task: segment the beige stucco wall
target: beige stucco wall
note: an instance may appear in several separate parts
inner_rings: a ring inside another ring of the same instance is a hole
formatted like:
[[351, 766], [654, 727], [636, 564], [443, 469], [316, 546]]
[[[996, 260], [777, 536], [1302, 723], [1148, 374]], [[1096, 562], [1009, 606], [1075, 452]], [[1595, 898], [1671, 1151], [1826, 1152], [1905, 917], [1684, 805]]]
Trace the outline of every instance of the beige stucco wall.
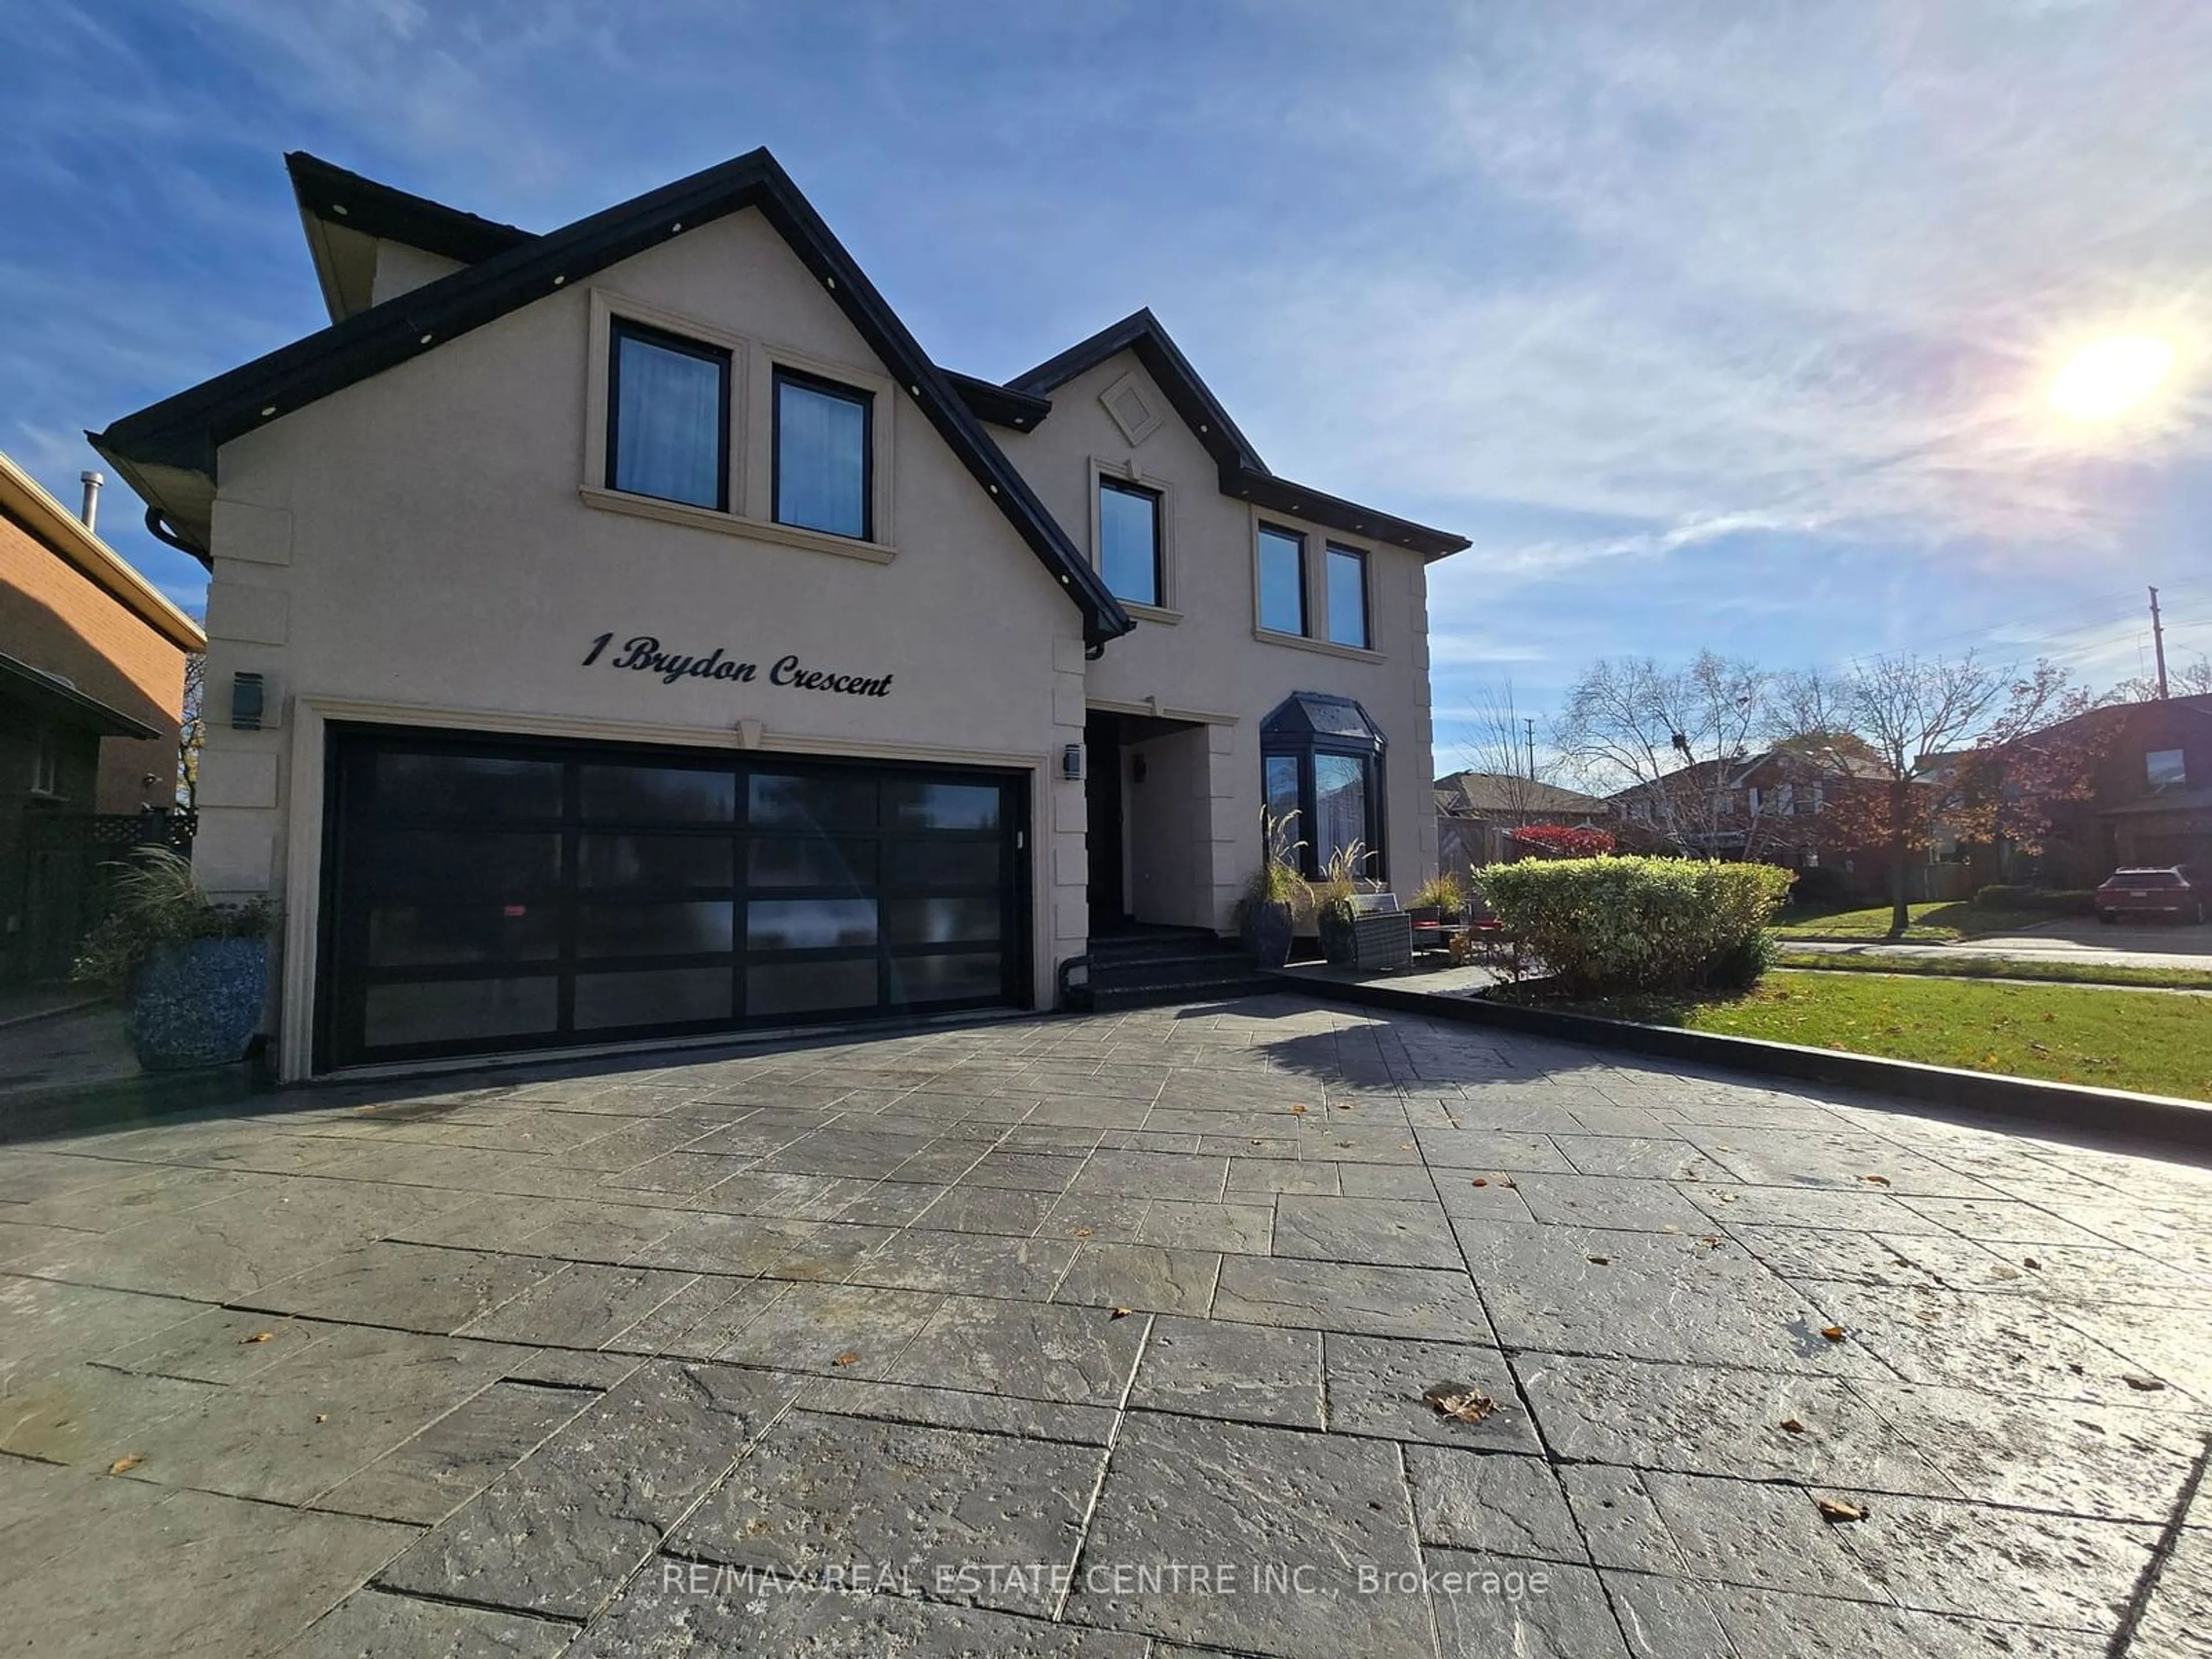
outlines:
[[[1257, 637], [1254, 540], [1261, 516], [1248, 503], [1221, 493], [1216, 464], [1131, 353], [1121, 353], [1054, 391], [1051, 416], [1030, 434], [994, 434], [1085, 553], [1095, 558], [1094, 469], [1165, 491], [1168, 604], [1176, 620], [1140, 617], [1134, 634], [1112, 642], [1088, 672], [1086, 696], [1099, 707], [1130, 708], [1156, 699], [1160, 713], [1206, 715], [1212, 767], [1204, 788], [1178, 793], [1190, 821], [1172, 823], [1158, 801], [1129, 794], [1132, 877], [1146, 861], [1139, 834], [1211, 849], [1206, 877], [1169, 905], [1167, 884], [1154, 886], [1146, 919], [1229, 928], [1241, 887], [1261, 861], [1259, 723], [1293, 690], [1328, 692], [1359, 700], [1387, 734], [1386, 873], [1393, 889], [1408, 894], [1436, 868], [1425, 562], [1419, 554], [1270, 512], [1266, 520], [1305, 532], [1313, 556], [1329, 541], [1369, 553], [1370, 653]], [[1101, 402], [1099, 393], [1134, 374], [1149, 403], [1165, 417], [1133, 446]], [[1309, 587], [1321, 632], [1322, 584], [1316, 571]]]
[[463, 268], [459, 262], [388, 240], [380, 239], [375, 244], [375, 267], [370, 303], [378, 305]]
[[[274, 894], [287, 908], [279, 1051], [288, 1077], [308, 1066], [325, 720], [374, 718], [472, 728], [988, 763], [1032, 769], [1036, 1000], [1049, 1006], [1055, 965], [1085, 944], [1082, 786], [1058, 781], [1058, 747], [1081, 736], [1084, 665], [1079, 613], [905, 394], [886, 386], [890, 446], [877, 459], [892, 537], [887, 562], [840, 556], [737, 526], [669, 522], [589, 503], [593, 289], [739, 338], [741, 382], [765, 383], [771, 346], [866, 376], [883, 374], [843, 316], [758, 215], [750, 211], [695, 230], [230, 443], [222, 450], [209, 608], [210, 726], [202, 765], [197, 865], [216, 890]], [[579, 665], [597, 635], [655, 634], [670, 650], [726, 650], [762, 665], [756, 684], [680, 682]], [[896, 676], [890, 696], [856, 698], [771, 687], [766, 669], [786, 652], [825, 669]], [[241, 669], [266, 674], [279, 729], [239, 733], [227, 726], [230, 676]], [[764, 436], [740, 407], [732, 494], [739, 506], [764, 499]]]

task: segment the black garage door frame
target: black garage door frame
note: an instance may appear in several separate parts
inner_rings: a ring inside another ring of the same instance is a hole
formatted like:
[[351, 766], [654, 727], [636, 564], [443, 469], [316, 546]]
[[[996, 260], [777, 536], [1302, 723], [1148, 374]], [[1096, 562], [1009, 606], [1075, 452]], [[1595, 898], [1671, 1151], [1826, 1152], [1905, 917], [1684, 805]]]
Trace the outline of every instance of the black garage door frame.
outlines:
[[[447, 1057], [625, 1044], [717, 1033], [905, 1020], [976, 1009], [1033, 1006], [1030, 775], [1028, 770], [336, 722], [327, 731], [314, 1042], [316, 1071]], [[483, 1005], [485, 1030], [466, 1032], [471, 1002]]]

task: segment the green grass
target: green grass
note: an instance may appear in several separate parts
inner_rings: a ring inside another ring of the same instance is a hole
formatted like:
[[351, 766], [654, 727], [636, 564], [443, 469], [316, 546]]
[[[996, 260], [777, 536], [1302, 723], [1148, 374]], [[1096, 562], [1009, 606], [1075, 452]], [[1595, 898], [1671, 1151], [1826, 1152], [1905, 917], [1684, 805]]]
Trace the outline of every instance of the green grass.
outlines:
[[[1903, 942], [1946, 943], [1969, 937], [2014, 932], [2058, 919], [2057, 913], [1984, 908], [1966, 901], [1917, 903], [1907, 907], [1912, 924]], [[1771, 928], [1778, 938], [1860, 941], [1888, 939], [1893, 915], [1891, 906], [1885, 905], [1818, 912], [1784, 911]]]
[[1884, 956], [1872, 957], [1787, 950], [1778, 951], [1774, 966], [1783, 969], [1980, 979], [1996, 978], [2092, 985], [2112, 985], [2212, 991], [2212, 969], [2142, 966], [1961, 954], [1936, 957]]
[[2200, 999], [2061, 985], [2021, 986], [1942, 978], [1778, 971], [1749, 993], [1700, 998], [1647, 996], [1606, 998], [1548, 1006], [1607, 1017], [1993, 1073], [2212, 1101], [2212, 1008]]

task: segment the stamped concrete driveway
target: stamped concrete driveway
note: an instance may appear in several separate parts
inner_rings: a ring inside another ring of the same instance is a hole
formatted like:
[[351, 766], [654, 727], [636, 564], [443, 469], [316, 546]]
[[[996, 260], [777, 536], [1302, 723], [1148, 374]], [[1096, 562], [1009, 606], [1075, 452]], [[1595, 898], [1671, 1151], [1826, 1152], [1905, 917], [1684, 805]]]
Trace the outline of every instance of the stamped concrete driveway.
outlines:
[[161, 1656], [1164, 1655], [2139, 1656], [2204, 1653], [2212, 1621], [2212, 1498], [2197, 1497], [2212, 1397], [2212, 1176], [2180, 1158], [2020, 1135], [1991, 1124], [1683, 1073], [1553, 1045], [1279, 1000], [1027, 1022], [463, 1088], [301, 1094], [276, 1110], [0, 1150], [0, 1651]]

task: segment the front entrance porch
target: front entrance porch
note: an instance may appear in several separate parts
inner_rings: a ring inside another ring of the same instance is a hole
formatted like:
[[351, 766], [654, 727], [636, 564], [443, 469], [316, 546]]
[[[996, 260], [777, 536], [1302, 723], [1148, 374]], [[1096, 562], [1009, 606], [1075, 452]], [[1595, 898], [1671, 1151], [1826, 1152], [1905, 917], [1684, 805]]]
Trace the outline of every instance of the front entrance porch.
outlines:
[[1225, 931], [1231, 926], [1236, 869], [1236, 794], [1228, 728], [1188, 720], [1093, 708], [1085, 727], [1090, 927], [1093, 939], [1108, 939], [1139, 926]]

